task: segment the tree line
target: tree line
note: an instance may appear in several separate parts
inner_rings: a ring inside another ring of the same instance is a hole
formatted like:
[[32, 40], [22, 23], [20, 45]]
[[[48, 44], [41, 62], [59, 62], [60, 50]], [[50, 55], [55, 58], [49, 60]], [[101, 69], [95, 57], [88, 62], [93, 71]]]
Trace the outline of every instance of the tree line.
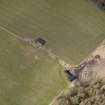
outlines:
[[69, 94], [65, 95], [59, 97], [54, 105], [105, 105], [105, 85], [103, 81], [102, 80], [98, 80], [100, 81], [97, 81], [93, 83], [92, 84], [85, 87], [83, 87], [79, 85], [72, 89]]

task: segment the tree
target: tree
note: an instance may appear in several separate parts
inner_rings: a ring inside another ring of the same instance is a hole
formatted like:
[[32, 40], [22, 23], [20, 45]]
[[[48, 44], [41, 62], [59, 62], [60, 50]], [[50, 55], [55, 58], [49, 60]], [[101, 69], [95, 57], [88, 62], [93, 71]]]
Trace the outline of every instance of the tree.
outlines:
[[[60, 96], [57, 100], [58, 104], [56, 105], [105, 105], [105, 85], [103, 81], [102, 80], [98, 80], [100, 81], [97, 81], [85, 87], [81, 87], [80, 85], [75, 87], [72, 91], [69, 95], [65, 95], [61, 97]], [[75, 94], [71, 94], [73, 93], [72, 92], [74, 93], [74, 89], [75, 90]]]

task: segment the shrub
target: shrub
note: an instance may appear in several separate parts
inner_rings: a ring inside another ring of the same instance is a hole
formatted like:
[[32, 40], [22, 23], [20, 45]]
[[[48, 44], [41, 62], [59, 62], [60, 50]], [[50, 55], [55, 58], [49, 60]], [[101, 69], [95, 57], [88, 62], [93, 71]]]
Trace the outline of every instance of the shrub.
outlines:
[[71, 91], [71, 94], [62, 96], [63, 97], [59, 97], [57, 100], [58, 104], [56, 105], [105, 105], [105, 87], [104, 82], [100, 80], [100, 81], [95, 82], [88, 86], [84, 87], [79, 86], [74, 88], [74, 89], [76, 93], [75, 93], [73, 96]]

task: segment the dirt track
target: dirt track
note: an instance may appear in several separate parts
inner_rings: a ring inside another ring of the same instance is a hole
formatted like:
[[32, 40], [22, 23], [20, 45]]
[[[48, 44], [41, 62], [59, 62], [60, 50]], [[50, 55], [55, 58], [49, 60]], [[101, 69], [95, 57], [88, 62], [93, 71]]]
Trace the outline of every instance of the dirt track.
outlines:
[[[78, 79], [80, 83], [90, 83], [90, 82], [98, 79], [102, 79], [105, 78], [105, 45], [103, 44], [101, 45], [91, 54], [90, 58], [86, 59], [87, 63], [88, 62], [84, 68], [79, 72], [79, 76]], [[101, 58], [95, 61], [95, 62], [90, 64], [89, 62], [92, 60], [89, 61], [89, 59], [93, 59], [91, 58], [95, 56], [95, 55], [99, 55], [100, 57]]]
[[83, 70], [80, 71], [79, 76], [79, 81], [82, 83], [88, 83], [92, 81], [97, 79], [101, 79], [105, 77], [105, 59], [100, 59], [100, 61], [95, 63], [96, 64], [91, 64], [90, 66], [90, 64], [86, 66]]

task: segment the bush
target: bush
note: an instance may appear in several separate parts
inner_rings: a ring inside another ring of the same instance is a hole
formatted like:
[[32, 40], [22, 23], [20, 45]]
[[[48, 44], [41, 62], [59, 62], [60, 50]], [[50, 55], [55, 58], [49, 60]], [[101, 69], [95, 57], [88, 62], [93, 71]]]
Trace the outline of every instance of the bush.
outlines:
[[100, 81], [95, 82], [92, 84], [88, 86], [84, 87], [79, 86], [74, 88], [74, 89], [76, 93], [74, 94], [66, 95], [58, 98], [57, 100], [58, 104], [56, 105], [105, 105], [105, 86], [103, 82], [103, 81], [100, 80]]

